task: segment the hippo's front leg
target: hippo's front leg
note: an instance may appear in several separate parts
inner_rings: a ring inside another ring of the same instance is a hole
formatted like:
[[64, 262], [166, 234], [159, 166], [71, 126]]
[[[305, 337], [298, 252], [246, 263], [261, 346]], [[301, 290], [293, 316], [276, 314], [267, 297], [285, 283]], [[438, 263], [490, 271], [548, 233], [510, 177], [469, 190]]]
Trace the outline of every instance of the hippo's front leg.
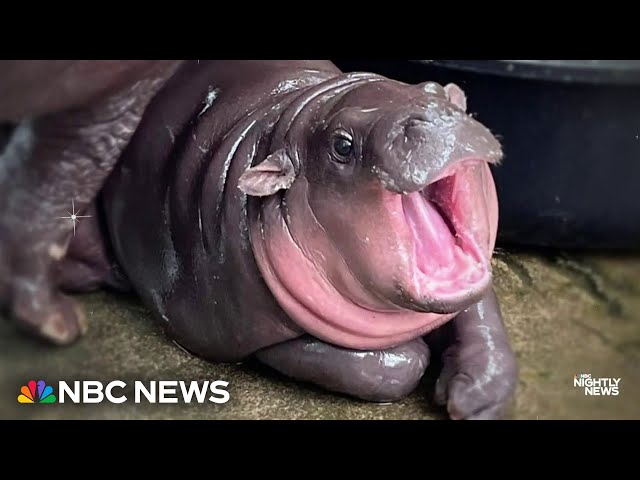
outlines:
[[435, 402], [446, 406], [451, 419], [490, 419], [499, 418], [504, 412], [515, 391], [518, 373], [516, 359], [510, 346], [495, 293], [492, 288], [481, 301], [468, 308], [447, 324], [430, 334], [426, 339], [433, 351], [444, 349], [442, 357], [443, 369], [436, 383]]
[[397, 347], [376, 351], [361, 351], [341, 348], [321, 341], [309, 336], [303, 336], [259, 351], [256, 355], [259, 360], [286, 375], [299, 380], [310, 382], [328, 389], [370, 401], [379, 402], [396, 401], [408, 395], [414, 390], [424, 373], [429, 361], [429, 350], [424, 341], [419, 338]]

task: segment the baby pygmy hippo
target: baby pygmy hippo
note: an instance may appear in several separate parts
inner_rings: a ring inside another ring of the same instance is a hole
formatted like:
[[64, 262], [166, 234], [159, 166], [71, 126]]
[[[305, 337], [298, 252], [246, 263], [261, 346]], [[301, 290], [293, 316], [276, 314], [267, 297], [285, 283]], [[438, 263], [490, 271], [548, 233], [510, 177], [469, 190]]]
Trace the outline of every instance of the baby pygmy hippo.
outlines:
[[[442, 370], [436, 383], [435, 398], [454, 419], [495, 418], [502, 416], [516, 386], [517, 368], [492, 287], [490, 261], [496, 237], [499, 207], [489, 165], [502, 159], [501, 147], [490, 131], [466, 113], [465, 95], [457, 86], [432, 83], [409, 85], [368, 73], [343, 73], [328, 61], [4, 61], [0, 62], [0, 120], [13, 126], [0, 155], [0, 302], [21, 327], [61, 345], [71, 343], [87, 329], [82, 309], [60, 291], [86, 291], [104, 286], [134, 290], [156, 315], [170, 337], [194, 354], [215, 362], [232, 362], [252, 356], [286, 375], [365, 400], [380, 402], [400, 400], [415, 389], [434, 353], [442, 356]], [[89, 216], [78, 223], [61, 220], [73, 203], [74, 215]]]

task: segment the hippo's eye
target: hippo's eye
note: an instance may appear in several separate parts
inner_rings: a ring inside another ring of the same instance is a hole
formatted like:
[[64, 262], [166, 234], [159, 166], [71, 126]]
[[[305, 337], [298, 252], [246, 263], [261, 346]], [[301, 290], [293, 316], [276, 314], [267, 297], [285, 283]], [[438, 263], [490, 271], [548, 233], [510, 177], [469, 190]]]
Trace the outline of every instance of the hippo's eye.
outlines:
[[344, 163], [348, 163], [348, 158], [351, 154], [353, 150], [353, 141], [350, 135], [345, 132], [342, 132], [336, 136], [333, 141], [333, 148], [338, 157], [338, 161]]

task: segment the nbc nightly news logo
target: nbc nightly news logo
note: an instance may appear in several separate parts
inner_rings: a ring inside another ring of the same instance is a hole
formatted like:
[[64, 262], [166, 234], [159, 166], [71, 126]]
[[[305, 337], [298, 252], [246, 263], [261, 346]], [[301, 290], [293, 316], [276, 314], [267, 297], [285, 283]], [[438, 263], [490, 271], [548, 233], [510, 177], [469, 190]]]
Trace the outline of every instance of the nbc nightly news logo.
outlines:
[[618, 396], [620, 392], [619, 383], [620, 385], [621, 378], [592, 378], [592, 374], [574, 374], [574, 387], [584, 388], [584, 394], [590, 396]]
[[[128, 401], [128, 397], [123, 393], [128, 384], [119, 380], [112, 381], [105, 385], [99, 381], [86, 380], [70, 382], [72, 386], [64, 381], [58, 381], [59, 399], [54, 394], [53, 387], [46, 384], [45, 380], [30, 380], [26, 385], [22, 386], [17, 399], [19, 403], [27, 404], [32, 403], [81, 403], [85, 404], [100, 403], [106, 400], [111, 403], [120, 404]], [[186, 381], [152, 381], [148, 382], [134, 381], [133, 403], [200, 403], [210, 402], [220, 404], [228, 402], [230, 395], [226, 389], [228, 382], [219, 380], [211, 382]]]

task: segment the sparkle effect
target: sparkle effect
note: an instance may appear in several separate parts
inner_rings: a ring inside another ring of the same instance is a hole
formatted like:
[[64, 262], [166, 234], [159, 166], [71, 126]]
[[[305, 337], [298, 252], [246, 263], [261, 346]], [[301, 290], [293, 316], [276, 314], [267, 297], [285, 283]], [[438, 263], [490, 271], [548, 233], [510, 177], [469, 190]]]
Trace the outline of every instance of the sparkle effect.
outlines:
[[73, 223], [73, 229], [74, 235], [75, 237], [76, 229], [76, 223], [80, 221], [78, 220], [81, 218], [88, 218], [92, 217], [88, 215], [82, 216], [77, 214], [80, 212], [76, 212], [75, 209], [74, 201], [72, 198], [72, 212], [66, 212], [70, 215], [69, 216], [59, 217], [57, 218], [66, 219], [70, 219]]

